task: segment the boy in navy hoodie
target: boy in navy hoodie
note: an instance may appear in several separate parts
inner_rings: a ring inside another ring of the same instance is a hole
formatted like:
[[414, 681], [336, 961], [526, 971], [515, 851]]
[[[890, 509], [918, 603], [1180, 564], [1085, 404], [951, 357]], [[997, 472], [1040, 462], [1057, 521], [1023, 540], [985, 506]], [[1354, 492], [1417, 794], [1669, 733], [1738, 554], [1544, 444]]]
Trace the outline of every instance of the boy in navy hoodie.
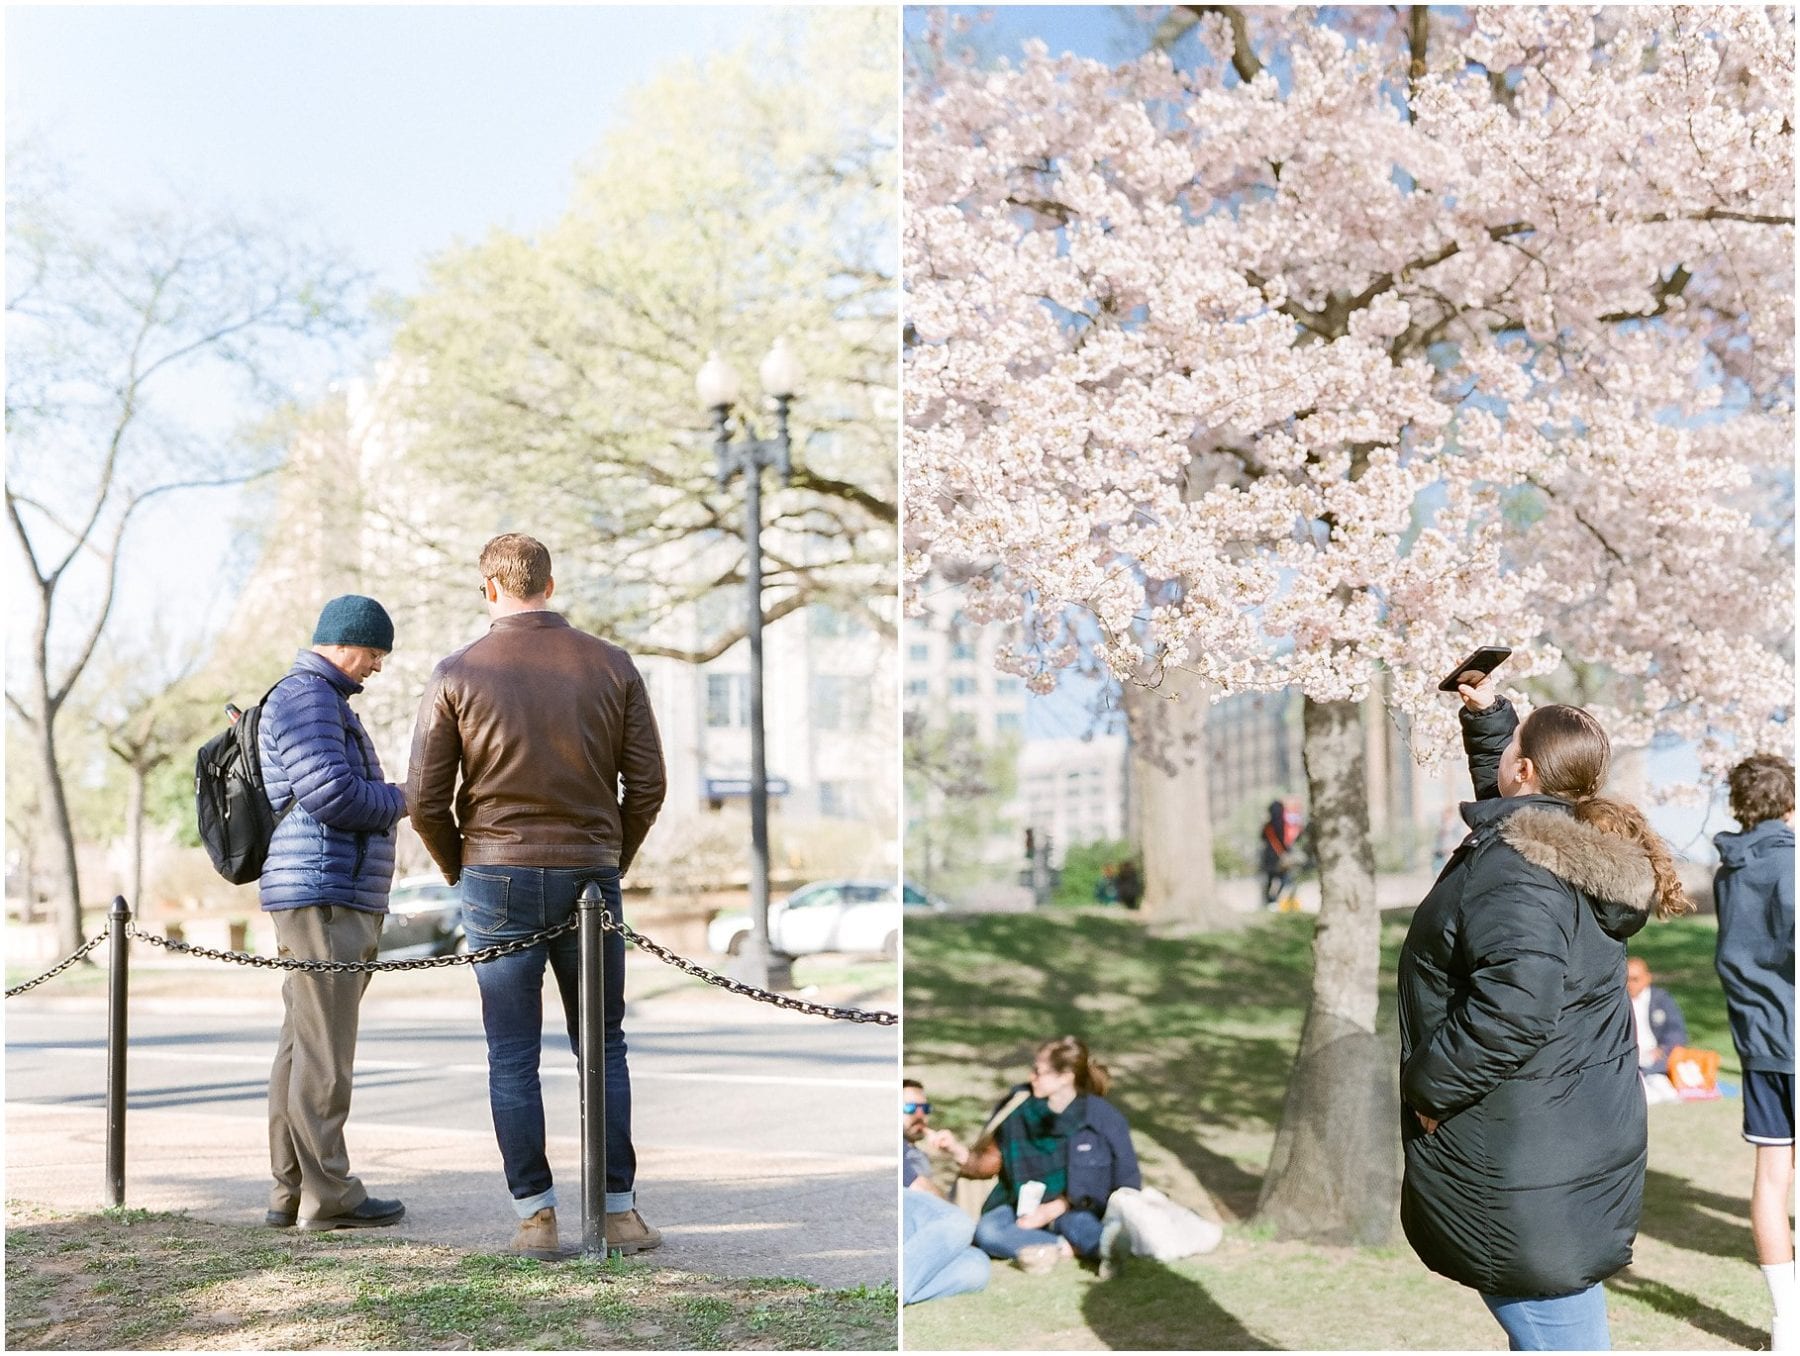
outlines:
[[1721, 862], [1713, 882], [1719, 926], [1715, 962], [1724, 989], [1732, 1033], [1744, 1079], [1744, 1138], [1756, 1147], [1751, 1213], [1754, 1245], [1774, 1303], [1771, 1350], [1788, 1350], [1800, 1313], [1796, 1300], [1793, 1239], [1787, 1211], [1794, 1178], [1794, 833], [1794, 767], [1786, 758], [1758, 754], [1735, 766], [1729, 774], [1730, 808], [1744, 830], [1715, 836]]

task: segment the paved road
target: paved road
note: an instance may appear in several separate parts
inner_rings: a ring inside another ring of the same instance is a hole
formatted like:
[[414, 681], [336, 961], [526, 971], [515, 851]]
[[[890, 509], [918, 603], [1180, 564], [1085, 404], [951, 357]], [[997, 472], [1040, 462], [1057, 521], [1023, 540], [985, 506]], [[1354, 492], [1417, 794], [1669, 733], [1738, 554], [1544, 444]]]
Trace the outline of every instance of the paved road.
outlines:
[[[643, 1006], [628, 1018], [641, 1208], [669, 1237], [655, 1261], [723, 1275], [797, 1275], [835, 1286], [892, 1279], [895, 1235], [894, 1081], [898, 1046], [894, 1029], [796, 1017], [744, 1003], [670, 1001]], [[353, 1165], [375, 1195], [402, 1194], [409, 1210], [400, 1232], [429, 1241], [489, 1250], [504, 1246], [512, 1221], [486, 1104], [484, 1045], [472, 1004], [431, 1003], [414, 1010], [393, 1001], [365, 1008], [349, 1134]], [[268, 1008], [161, 1001], [132, 1009], [126, 1201], [243, 1222], [260, 1218], [266, 1190], [266, 1079], [279, 1021]], [[94, 1206], [103, 1191], [104, 1015], [98, 1003], [13, 1000], [6, 1009], [7, 1195], [75, 1208]], [[579, 1237], [579, 1146], [574, 1063], [565, 1039], [546, 1035], [544, 1064], [547, 1118], [565, 1236]]]

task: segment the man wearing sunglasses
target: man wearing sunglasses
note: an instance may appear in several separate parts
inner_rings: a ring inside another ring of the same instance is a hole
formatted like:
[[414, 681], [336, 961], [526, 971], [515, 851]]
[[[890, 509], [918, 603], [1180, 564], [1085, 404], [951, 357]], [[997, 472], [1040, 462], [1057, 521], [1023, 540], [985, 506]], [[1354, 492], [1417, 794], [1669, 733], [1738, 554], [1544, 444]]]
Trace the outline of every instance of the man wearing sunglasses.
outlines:
[[969, 1158], [969, 1151], [949, 1130], [931, 1130], [928, 1121], [931, 1105], [919, 1080], [905, 1079], [902, 1098], [904, 1239], [902, 1292], [904, 1303], [910, 1304], [981, 1290], [987, 1283], [991, 1264], [986, 1254], [971, 1246], [974, 1224], [970, 1216], [946, 1198], [933, 1179], [928, 1149], [946, 1153], [960, 1166]]

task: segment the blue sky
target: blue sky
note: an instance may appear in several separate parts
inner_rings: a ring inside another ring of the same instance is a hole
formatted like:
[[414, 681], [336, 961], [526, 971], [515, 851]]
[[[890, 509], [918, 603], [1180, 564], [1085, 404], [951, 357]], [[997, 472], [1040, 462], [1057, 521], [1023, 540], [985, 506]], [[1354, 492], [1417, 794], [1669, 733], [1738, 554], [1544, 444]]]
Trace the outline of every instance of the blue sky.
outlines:
[[[1080, 56], [1110, 61], [1122, 60], [1142, 53], [1142, 44], [1127, 41], [1124, 36], [1131, 21], [1132, 7], [1084, 6], [946, 6], [944, 12], [968, 18], [972, 23], [967, 36], [984, 55], [1017, 57], [1023, 42], [1034, 37], [1044, 41], [1053, 53], [1072, 52]], [[925, 20], [924, 8], [908, 7], [905, 30], [910, 37], [922, 31]], [[984, 23], [977, 17], [984, 14], [992, 16]]]
[[419, 261], [456, 238], [477, 236], [494, 224], [525, 230], [552, 219], [567, 196], [574, 166], [602, 135], [624, 92], [672, 61], [735, 46], [753, 32], [763, 10], [729, 7], [684, 9], [677, 24], [666, 9], [561, 7], [8, 7], [5, 16], [8, 135], [41, 134], [80, 182], [123, 200], [183, 195], [246, 208], [273, 208], [317, 224], [387, 286], [404, 289], [417, 281]]
[[[322, 235], [385, 289], [406, 292], [420, 282], [423, 261], [455, 240], [478, 238], [493, 226], [529, 231], [553, 220], [570, 194], [574, 168], [603, 136], [625, 93], [673, 62], [737, 47], [770, 12], [749, 7], [667, 9], [568, 7], [84, 7], [8, 6], [5, 17], [8, 142], [29, 138], [65, 172], [89, 210], [186, 202], [293, 222], [304, 236]], [[203, 619], [184, 613], [182, 580], [226, 557], [235, 491], [173, 496], [143, 514], [132, 530], [119, 615], [146, 620], [157, 612], [178, 637], [198, 639]], [[224, 422], [230, 411], [209, 410], [206, 422]]]

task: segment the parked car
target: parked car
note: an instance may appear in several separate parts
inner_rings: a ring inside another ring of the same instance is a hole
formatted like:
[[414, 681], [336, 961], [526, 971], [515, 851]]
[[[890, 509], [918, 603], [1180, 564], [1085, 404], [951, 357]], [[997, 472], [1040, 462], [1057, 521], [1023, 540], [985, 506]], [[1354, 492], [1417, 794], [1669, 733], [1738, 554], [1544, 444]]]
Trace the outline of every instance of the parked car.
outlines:
[[930, 895], [907, 880], [902, 886], [904, 909], [909, 911], [926, 910], [941, 912], [948, 910], [951, 906], [948, 901], [938, 896]]
[[[899, 891], [893, 881], [865, 880], [835, 880], [808, 884], [769, 906], [768, 925], [772, 950], [792, 956], [829, 952], [877, 954], [890, 958], [897, 956], [902, 909]], [[731, 912], [714, 918], [708, 928], [708, 945], [716, 953], [737, 956], [751, 933], [749, 913]]]
[[462, 921], [460, 887], [448, 885], [437, 874], [406, 877], [393, 886], [389, 899], [389, 914], [383, 926], [377, 952], [382, 959], [405, 959], [445, 955], [468, 949]]

